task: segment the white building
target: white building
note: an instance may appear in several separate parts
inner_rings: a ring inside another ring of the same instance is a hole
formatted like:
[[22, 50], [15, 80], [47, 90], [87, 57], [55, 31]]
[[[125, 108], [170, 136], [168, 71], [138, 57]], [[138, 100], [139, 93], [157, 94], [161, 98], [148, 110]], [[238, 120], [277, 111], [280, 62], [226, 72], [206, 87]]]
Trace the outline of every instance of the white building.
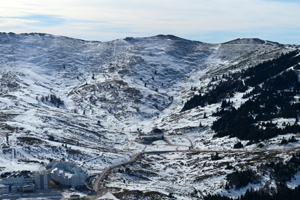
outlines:
[[1, 186], [0, 190], [0, 194], [8, 193], [29, 192], [33, 192], [36, 190], [48, 190], [49, 188], [49, 173], [45, 171], [40, 171], [33, 173], [29, 171], [19, 171], [15, 172], [8, 172], [1, 174], [2, 185]]
[[38, 190], [47, 190], [49, 189], [49, 185], [50, 175], [47, 171], [37, 171], [39, 172], [35, 172], [34, 175], [35, 189]]
[[75, 188], [77, 186], [84, 186], [85, 184], [85, 180], [87, 176], [86, 172], [79, 167], [74, 164], [75, 163], [65, 162], [58, 162], [57, 164], [53, 165], [50, 175], [51, 179], [63, 185]]
[[0, 184], [0, 194], [5, 194], [9, 193], [9, 186], [4, 185]]
[[32, 184], [34, 181], [33, 177], [31, 172], [27, 171], [23, 171], [19, 172], [15, 172], [11, 173], [6, 176], [2, 178], [2, 184], [4, 185], [6, 185], [13, 186], [11, 185], [18, 186], [29, 184]]

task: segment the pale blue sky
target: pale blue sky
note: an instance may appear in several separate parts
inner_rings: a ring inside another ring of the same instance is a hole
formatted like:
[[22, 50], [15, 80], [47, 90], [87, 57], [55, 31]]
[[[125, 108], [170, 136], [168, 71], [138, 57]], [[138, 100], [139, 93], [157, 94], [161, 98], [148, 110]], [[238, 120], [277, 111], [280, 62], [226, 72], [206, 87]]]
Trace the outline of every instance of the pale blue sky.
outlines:
[[246, 37], [253, 37], [280, 42], [281, 43], [300, 44], [300, 1], [296, 0], [184, 0], [82, 0], [53, 0], [49, 1], [33, 0], [12, 0], [1, 3], [0, 12], [0, 31], [5, 32], [25, 33], [26, 32], [40, 32], [66, 36], [88, 40], [107, 41], [127, 37], [145, 37], [160, 34], [173, 34], [187, 39], [213, 43], [225, 42], [232, 39]]

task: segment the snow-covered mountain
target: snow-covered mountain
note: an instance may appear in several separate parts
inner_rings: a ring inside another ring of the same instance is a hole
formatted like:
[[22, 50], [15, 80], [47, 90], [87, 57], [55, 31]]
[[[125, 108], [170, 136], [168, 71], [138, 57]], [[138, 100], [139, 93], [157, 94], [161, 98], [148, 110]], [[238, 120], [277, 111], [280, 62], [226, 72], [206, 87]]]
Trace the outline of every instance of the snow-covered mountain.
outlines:
[[[109, 42], [86, 41], [40, 33], [26, 34], [0, 33], [0, 120], [1, 132], [0, 143], [2, 151], [0, 155], [0, 170], [7, 171], [18, 169], [36, 169], [52, 160], [66, 159], [81, 165], [90, 173], [98, 173], [106, 167], [129, 160], [131, 156], [138, 152], [156, 150], [200, 150], [229, 151], [240, 140], [235, 137], [213, 137], [217, 133], [211, 127], [221, 116], [215, 114], [220, 108], [223, 100], [230, 100], [232, 108], [239, 109], [248, 99], [242, 96], [252, 91], [255, 86], [251, 85], [242, 92], [234, 91], [231, 96], [222, 97], [216, 102], [209, 102], [183, 110], [185, 104], [195, 96], [207, 94], [223, 82], [233, 77], [244, 82], [251, 76], [232, 76], [261, 64], [280, 59], [282, 55], [288, 55], [295, 53], [294, 57], [299, 57], [298, 47], [257, 39], [239, 39], [219, 44], [210, 44], [187, 40], [170, 35], [161, 35], [144, 38], [130, 38], [120, 39]], [[191, 198], [191, 193], [201, 189], [191, 184], [193, 169], [189, 166], [184, 172], [176, 171], [177, 166], [168, 173], [191, 178], [179, 180], [172, 189], [174, 179], [163, 173], [154, 179], [148, 178], [147, 183], [154, 187], [139, 187], [143, 191], [148, 190], [165, 194], [173, 193], [178, 198]], [[150, 164], [156, 171], [182, 157], [187, 162], [203, 161], [203, 156], [185, 155], [181, 153], [172, 156], [164, 155], [164, 163], [151, 164], [156, 158], [150, 156], [136, 165]], [[225, 190], [213, 190], [211, 184], [223, 185], [217, 176], [212, 176], [210, 170], [204, 170], [202, 179], [208, 178], [201, 187], [206, 193], [210, 191], [223, 194]], [[121, 173], [110, 179], [109, 186], [132, 190], [137, 185], [145, 184], [140, 179], [129, 178], [134, 184], [121, 185], [117, 182], [129, 177]], [[153, 134], [155, 129], [164, 132], [166, 140], [154, 142], [150, 145], [139, 143], [136, 139], [141, 135]], [[264, 139], [265, 149], [286, 147], [278, 146], [281, 136]], [[244, 148], [251, 150], [259, 148], [255, 143]], [[288, 118], [279, 118], [280, 123], [294, 121]], [[184, 184], [186, 188], [184, 192], [178, 189]], [[225, 177], [231, 171], [227, 171], [219, 176]], [[195, 198], [204, 194], [196, 192]], [[297, 147], [298, 143], [292, 143], [292, 147]], [[244, 145], [248, 140], [242, 140]], [[274, 76], [284, 72], [280, 71]]]

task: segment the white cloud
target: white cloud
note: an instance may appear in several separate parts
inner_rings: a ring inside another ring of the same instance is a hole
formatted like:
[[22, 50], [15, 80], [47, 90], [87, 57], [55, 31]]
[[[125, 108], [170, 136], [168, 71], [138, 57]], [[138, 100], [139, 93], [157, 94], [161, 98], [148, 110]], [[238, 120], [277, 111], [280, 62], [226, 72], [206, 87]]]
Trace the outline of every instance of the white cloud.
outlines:
[[32, 20], [19, 19], [5, 18], [0, 18], [0, 28], [3, 27], [12, 27], [10, 28], [24, 26], [24, 24], [31, 24], [38, 23], [38, 21]]
[[[3, 3], [0, 8], [0, 16], [5, 18], [12, 17], [20, 18], [32, 15], [51, 15], [65, 20], [64, 24], [43, 28], [50, 31], [62, 35], [66, 35], [76, 29], [83, 35], [85, 31], [87, 35], [91, 35], [91, 31], [95, 30], [102, 31], [104, 36], [107, 29], [125, 29], [132, 30], [132, 35], [144, 33], [145, 37], [149, 33], [159, 33], [188, 34], [215, 31], [249, 31], [263, 27], [277, 28], [279, 29], [291, 27], [300, 27], [300, 4], [294, 3], [265, 1], [261, 0], [165, 0], [129, 0], [125, 1], [115, 0], [53, 0], [49, 1], [31, 0], [15, 0]], [[32, 26], [31, 21], [23, 21], [28, 24], [28, 29], [22, 28], [26, 33], [43, 29], [37, 26]], [[16, 19], [4, 23], [11, 28], [16, 24]], [[6, 27], [1, 25], [0, 28]]]

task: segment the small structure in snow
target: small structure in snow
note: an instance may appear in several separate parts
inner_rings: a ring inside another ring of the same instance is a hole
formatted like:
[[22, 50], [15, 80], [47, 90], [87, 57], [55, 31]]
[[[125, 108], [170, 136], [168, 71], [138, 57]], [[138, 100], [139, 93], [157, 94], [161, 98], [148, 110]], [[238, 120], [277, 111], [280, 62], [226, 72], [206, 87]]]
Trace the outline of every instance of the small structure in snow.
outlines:
[[145, 136], [140, 136], [135, 140], [138, 142], [145, 144], [150, 144], [155, 141], [160, 140], [164, 140], [164, 135], [143, 135]]

